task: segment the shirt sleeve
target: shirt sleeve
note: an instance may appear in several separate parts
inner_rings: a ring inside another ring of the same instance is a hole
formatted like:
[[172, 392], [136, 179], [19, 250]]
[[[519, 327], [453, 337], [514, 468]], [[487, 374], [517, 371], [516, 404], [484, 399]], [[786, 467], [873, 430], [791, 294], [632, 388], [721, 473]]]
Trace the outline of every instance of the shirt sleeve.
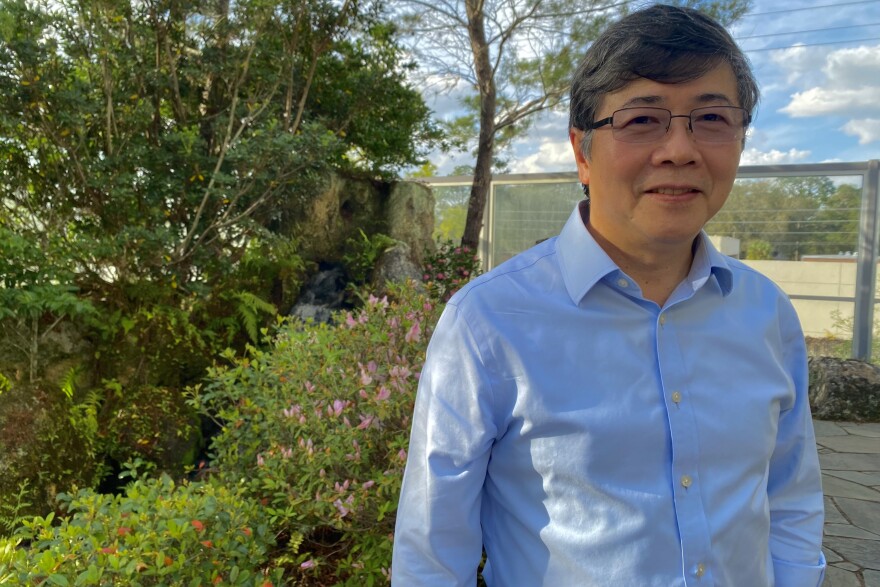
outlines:
[[779, 418], [776, 444], [770, 463], [768, 487], [770, 510], [770, 546], [776, 587], [804, 587], [821, 585], [825, 570], [825, 560], [821, 550], [824, 516], [824, 509], [820, 470], [808, 398], [808, 380], [806, 348], [802, 332], [792, 307], [786, 303], [781, 309], [782, 341], [786, 367], [791, 375], [796, 393], [792, 404], [782, 407]]
[[392, 587], [450, 587], [475, 585], [482, 549], [480, 506], [487, 466], [496, 431], [492, 416], [492, 388], [478, 345], [459, 309], [452, 305], [447, 305], [430, 342], [417, 393], [408, 456], [397, 514], [392, 563]]

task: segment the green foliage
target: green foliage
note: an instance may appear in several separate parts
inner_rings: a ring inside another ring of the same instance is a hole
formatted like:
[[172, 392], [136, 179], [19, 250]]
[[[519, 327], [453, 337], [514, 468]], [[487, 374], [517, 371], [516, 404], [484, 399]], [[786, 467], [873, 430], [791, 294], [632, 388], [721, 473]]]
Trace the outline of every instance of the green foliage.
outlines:
[[832, 178], [821, 176], [800, 177], [747, 180], [737, 181], [723, 209], [706, 225], [708, 234], [730, 236], [740, 239], [747, 248], [751, 242], [763, 241], [769, 244], [773, 258], [795, 261], [808, 254], [833, 254], [857, 249], [861, 191], [849, 183], [836, 186]]
[[746, 247], [746, 260], [766, 260], [772, 258], [773, 250], [772, 244], [766, 241], [758, 239], [749, 241]]
[[478, 256], [469, 247], [456, 245], [451, 240], [438, 244], [436, 252], [427, 256], [423, 278], [432, 298], [442, 302], [448, 301], [451, 296], [467, 282], [482, 273], [482, 265]]
[[7, 522], [16, 516], [45, 515], [56, 510], [58, 494], [76, 487], [94, 487], [105, 473], [100, 455], [101, 442], [97, 414], [99, 399], [97, 394], [75, 389], [72, 397], [68, 397], [57, 387], [44, 388], [16, 382], [10, 390], [0, 395], [0, 471], [0, 503], [10, 507], [16, 504], [13, 511], [6, 508], [0, 515]]
[[116, 463], [137, 462], [168, 474], [179, 475], [195, 463], [196, 454], [202, 444], [199, 421], [197, 415], [188, 405], [182, 392], [173, 388], [149, 386], [132, 386], [124, 389], [109, 382], [101, 416], [101, 452]]
[[[852, 358], [852, 348], [854, 315], [844, 316], [840, 310], [835, 310], [831, 312], [833, 332], [828, 332], [826, 338], [814, 341], [814, 346], [820, 346], [823, 354], [845, 359]], [[875, 316], [872, 333], [871, 356], [869, 360], [872, 364], [880, 364], [880, 318]]]
[[267, 572], [266, 567], [269, 551], [274, 541], [258, 504], [246, 498], [240, 489], [212, 483], [175, 483], [167, 475], [156, 479], [135, 481], [127, 487], [125, 495], [115, 496], [97, 494], [89, 490], [82, 490], [72, 497], [62, 496], [67, 515], [56, 521], [53, 515], [26, 520], [13, 541], [0, 542], [0, 577], [21, 584], [96, 586], [127, 585], [177, 586], [215, 584], [262, 587], [281, 584], [281, 571]]
[[409, 67], [396, 43], [394, 27], [379, 20], [373, 2], [296, 2], [135, 4], [92, 0], [54, 5], [16, 0], [0, 0], [0, 137], [0, 251], [0, 325], [8, 351], [28, 362], [31, 383], [42, 377], [39, 346], [59, 320], [91, 320], [89, 338], [98, 342], [95, 380], [116, 378], [126, 384], [174, 385], [193, 382], [218, 351], [252, 339], [269, 306], [289, 302], [299, 288], [296, 255], [260, 261], [255, 253], [281, 241], [269, 233], [291, 202], [308, 202], [321, 175], [334, 168], [377, 176], [388, 175], [401, 166], [421, 163], [421, 154], [437, 136], [420, 95], [404, 80]]
[[385, 584], [390, 563], [394, 517], [404, 464], [418, 374], [422, 367], [425, 349], [441, 308], [415, 292], [412, 284], [395, 287], [387, 298], [368, 297], [359, 312], [336, 315], [336, 325], [292, 323], [281, 327], [268, 351], [253, 350], [248, 358], [234, 360], [232, 366], [214, 368], [205, 387], [194, 389], [192, 403], [218, 420], [223, 428], [212, 444], [214, 470], [226, 483], [244, 483], [249, 495], [263, 503], [271, 525], [290, 540], [278, 558], [302, 584]]
[[[29, 486], [31, 482], [27, 479], [23, 479], [19, 484], [17, 492], [9, 495], [10, 499], [5, 499], [0, 502], [0, 537], [11, 535], [21, 524], [26, 517], [22, 514], [32, 505], [28, 500], [32, 492]], [[0, 558], [2, 558], [2, 553], [0, 553]], [[4, 584], [1, 579], [0, 584]]]
[[368, 236], [360, 229], [360, 239], [351, 238], [346, 241], [346, 252], [343, 256], [343, 263], [350, 279], [354, 284], [361, 285], [368, 284], [377, 261], [385, 251], [397, 243], [394, 239], [381, 233], [376, 233]]

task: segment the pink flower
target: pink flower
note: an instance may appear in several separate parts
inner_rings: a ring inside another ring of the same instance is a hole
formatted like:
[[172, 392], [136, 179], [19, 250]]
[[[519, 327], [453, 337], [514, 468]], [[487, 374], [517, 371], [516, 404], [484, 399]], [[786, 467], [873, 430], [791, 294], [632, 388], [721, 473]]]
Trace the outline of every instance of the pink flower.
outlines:
[[432, 304], [429, 302], [425, 302], [423, 306], [423, 310], [426, 312], [430, 312], [433, 308]]
[[341, 517], [345, 517], [349, 512], [349, 510], [343, 505], [341, 500], [337, 499], [338, 500], [335, 500], [333, 504], [337, 509], [339, 512]]
[[461, 247], [458, 247], [454, 249], [454, 253], [456, 254], [460, 254], [462, 251]]
[[372, 423], [374, 419], [374, 416], [367, 416], [360, 413], [359, 417], [361, 421], [357, 428], [362, 430], [369, 428]]
[[381, 386], [379, 390], [376, 395], [376, 399], [379, 401], [383, 401], [387, 400], [390, 396], [390, 392], [385, 386]]
[[407, 458], [407, 453], [405, 449], [401, 449], [398, 453], [398, 458], [404, 462]]
[[311, 382], [307, 380], [304, 384], [306, 391], [310, 393], [314, 392], [316, 388]]
[[407, 379], [411, 374], [410, 370], [405, 366], [399, 365], [395, 365], [389, 372], [392, 378], [403, 380]]
[[414, 322], [413, 324], [405, 336], [405, 341], [409, 343], [418, 342], [420, 339], [420, 335], [421, 331], [420, 326], [418, 322]]
[[368, 298], [368, 303], [370, 306], [374, 306], [379, 302], [379, 298], [372, 294], [370, 294]]
[[354, 319], [351, 313], [352, 312], [347, 312], [345, 322], [348, 328], [352, 328], [357, 325], [357, 323]]
[[362, 484], [362, 488], [364, 489], [368, 489], [374, 486], [375, 485], [375, 481], [371, 480], [368, 481]]
[[263, 466], [265, 465], [264, 456], [263, 458], [262, 454], [258, 454], [256, 459], [257, 461], [258, 466], [262, 467]]
[[397, 329], [399, 327], [400, 323], [399, 318], [395, 316], [394, 316], [387, 321], [389, 328], [393, 329]]
[[308, 569], [313, 568], [317, 565], [314, 559], [311, 559], [301, 563], [300, 568], [304, 569]]
[[441, 280], [445, 279], [446, 275], [442, 272], [436, 274], [436, 279]]
[[336, 399], [338, 400], [334, 400], [332, 408], [334, 415], [339, 416], [342, 412], [347, 406], [348, 402]]
[[376, 362], [371, 360], [368, 364], [367, 366], [367, 370], [371, 373], [375, 373], [377, 371], [378, 367], [377, 363]]
[[423, 281], [428, 281], [430, 279], [430, 275], [428, 274], [423, 274]]

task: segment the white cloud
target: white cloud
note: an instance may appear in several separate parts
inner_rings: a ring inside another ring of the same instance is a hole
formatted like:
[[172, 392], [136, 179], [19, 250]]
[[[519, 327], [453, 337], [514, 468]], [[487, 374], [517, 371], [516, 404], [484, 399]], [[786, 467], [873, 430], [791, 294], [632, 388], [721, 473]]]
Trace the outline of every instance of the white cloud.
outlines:
[[795, 46], [790, 48], [771, 52], [770, 59], [784, 70], [787, 74], [786, 85], [792, 85], [799, 81], [803, 77], [816, 72], [816, 63], [817, 59], [821, 59], [821, 52], [815, 49], [802, 46]]
[[844, 125], [843, 129], [847, 134], [859, 137], [859, 144], [864, 145], [880, 139], [880, 119], [874, 118], [867, 119], [851, 120]]
[[810, 151], [806, 150], [791, 149], [787, 152], [783, 152], [775, 149], [768, 151], [761, 151], [755, 148], [750, 148], [743, 151], [741, 158], [741, 165], [769, 165], [788, 164], [802, 162], [810, 157]]
[[[790, 101], [781, 111], [795, 117], [807, 117], [828, 115], [861, 116], [873, 119], [880, 115], [880, 45], [841, 49], [829, 53], [821, 70], [824, 75], [824, 80], [803, 91], [792, 94]], [[875, 139], [875, 133], [847, 128], [846, 132], [859, 136], [862, 141], [869, 142]], [[803, 64], [794, 63], [791, 68], [800, 69]]]
[[851, 114], [855, 112], [863, 112], [880, 111], [880, 102], [878, 98], [880, 94], [880, 80], [877, 87], [871, 87], [867, 86], [854, 89], [849, 89], [838, 87], [815, 87], [803, 92], [799, 92], [793, 95], [791, 102], [781, 110], [795, 117], [803, 117], [833, 114]]
[[560, 171], [574, 171], [576, 167], [570, 143], [566, 141], [557, 141], [543, 140], [540, 145], [538, 151], [522, 158], [516, 158], [511, 167], [511, 173], [536, 173]]
[[830, 54], [827, 59], [826, 65], [823, 69], [830, 82], [847, 87], [859, 87], [866, 82], [872, 82], [875, 87], [880, 83], [880, 45], [872, 47], [861, 46], [856, 48], [841, 49]]

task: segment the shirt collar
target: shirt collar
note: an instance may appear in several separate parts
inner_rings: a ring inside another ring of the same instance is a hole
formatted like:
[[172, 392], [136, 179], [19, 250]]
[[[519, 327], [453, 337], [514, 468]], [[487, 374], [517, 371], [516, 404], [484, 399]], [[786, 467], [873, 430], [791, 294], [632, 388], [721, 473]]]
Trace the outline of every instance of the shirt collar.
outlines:
[[[588, 217], [588, 201], [582, 200], [574, 209], [556, 241], [555, 245], [565, 286], [570, 297], [577, 304], [597, 283], [610, 274], [620, 270], [587, 230], [582, 217]], [[703, 231], [698, 236], [692, 267], [687, 278], [691, 283], [694, 290], [700, 289], [713, 274], [724, 297], [732, 291], [732, 272], [725, 256], [717, 251]]]

